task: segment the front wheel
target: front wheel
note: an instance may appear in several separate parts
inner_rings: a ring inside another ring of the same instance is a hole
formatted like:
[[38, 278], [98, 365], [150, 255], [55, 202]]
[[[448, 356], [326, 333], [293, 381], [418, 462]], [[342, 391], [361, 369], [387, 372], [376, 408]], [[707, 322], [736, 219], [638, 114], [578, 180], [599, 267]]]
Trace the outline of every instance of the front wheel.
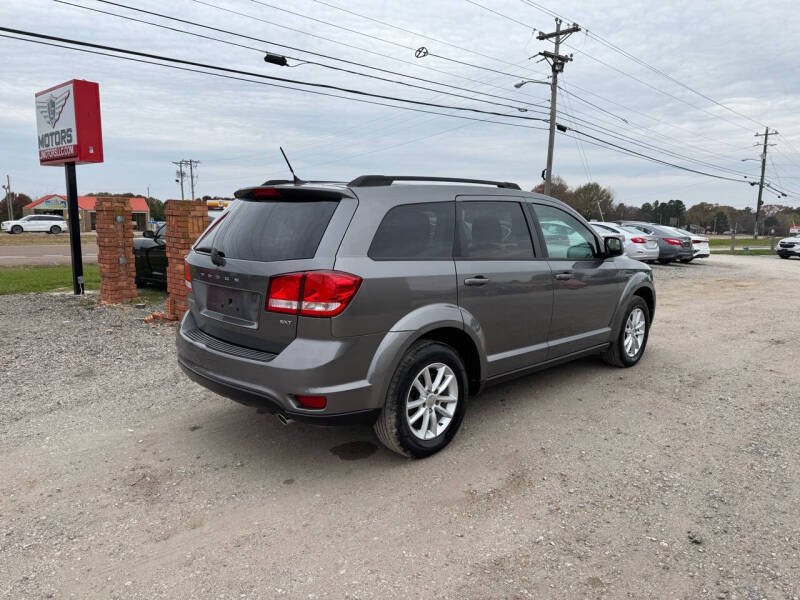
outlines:
[[54, 225], [50, 228], [49, 232], [52, 234], [57, 234], [61, 233], [61, 229], [59, 226], [55, 225]]
[[630, 367], [638, 363], [644, 352], [649, 337], [650, 321], [650, 312], [647, 303], [640, 296], [633, 296], [629, 301], [626, 308], [619, 333], [611, 345], [602, 355], [604, 361], [611, 365], [621, 367]]
[[374, 427], [377, 436], [386, 447], [399, 454], [414, 458], [422, 458], [438, 452], [452, 440], [458, 430], [464, 415], [468, 390], [468, 378], [463, 362], [459, 354], [451, 346], [430, 340], [420, 340], [411, 347], [401, 361], [389, 385], [383, 410]]
[[779, 254], [780, 258], [784, 259], [788, 259], [790, 257], [787, 255], [780, 255]]
[[680, 262], [684, 264], [687, 264], [693, 261], [694, 259], [695, 258], [691, 258], [687, 259], [680, 259]]
[[16, 234], [20, 234], [24, 231], [23, 230], [22, 226], [18, 225], [16, 225], [11, 228], [11, 233]]
[[658, 262], [663, 265], [666, 265], [673, 261], [670, 259], [658, 259]]

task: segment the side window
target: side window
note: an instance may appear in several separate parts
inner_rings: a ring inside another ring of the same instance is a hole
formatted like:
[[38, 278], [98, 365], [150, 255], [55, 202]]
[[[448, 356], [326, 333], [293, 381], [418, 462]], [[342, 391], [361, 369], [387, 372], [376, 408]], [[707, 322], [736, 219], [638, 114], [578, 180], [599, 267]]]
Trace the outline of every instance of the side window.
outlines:
[[596, 254], [596, 239], [589, 229], [577, 219], [566, 212], [556, 208], [544, 205], [534, 204], [533, 207], [541, 228], [550, 259], [566, 259], [577, 260], [594, 258]]
[[368, 253], [369, 257], [378, 260], [413, 260], [452, 259], [454, 223], [454, 202], [437, 202], [400, 205], [390, 209], [384, 217], [371, 243]]
[[530, 233], [521, 205], [517, 202], [481, 201], [463, 201], [457, 203], [457, 219], [459, 256], [464, 258], [490, 260], [521, 260], [535, 258]]

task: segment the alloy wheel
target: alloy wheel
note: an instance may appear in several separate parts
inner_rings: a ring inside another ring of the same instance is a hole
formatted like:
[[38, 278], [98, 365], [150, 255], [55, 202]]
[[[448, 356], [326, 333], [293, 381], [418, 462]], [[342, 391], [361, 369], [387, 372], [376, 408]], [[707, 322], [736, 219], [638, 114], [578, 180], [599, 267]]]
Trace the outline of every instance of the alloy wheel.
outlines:
[[449, 426], [455, 414], [459, 398], [459, 389], [456, 375], [447, 364], [437, 362], [426, 366], [415, 376], [406, 398], [405, 412], [407, 424], [415, 437], [424, 440], [430, 440], [442, 434]]

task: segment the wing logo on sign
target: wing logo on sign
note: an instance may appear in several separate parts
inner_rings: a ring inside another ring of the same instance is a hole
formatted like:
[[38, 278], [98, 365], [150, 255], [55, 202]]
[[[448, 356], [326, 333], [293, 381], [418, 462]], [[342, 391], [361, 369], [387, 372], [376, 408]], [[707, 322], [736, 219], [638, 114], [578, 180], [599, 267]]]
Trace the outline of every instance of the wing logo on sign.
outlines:
[[70, 94], [70, 90], [66, 90], [61, 95], [52, 95], [46, 100], [36, 100], [37, 108], [47, 123], [53, 128], [58, 123]]

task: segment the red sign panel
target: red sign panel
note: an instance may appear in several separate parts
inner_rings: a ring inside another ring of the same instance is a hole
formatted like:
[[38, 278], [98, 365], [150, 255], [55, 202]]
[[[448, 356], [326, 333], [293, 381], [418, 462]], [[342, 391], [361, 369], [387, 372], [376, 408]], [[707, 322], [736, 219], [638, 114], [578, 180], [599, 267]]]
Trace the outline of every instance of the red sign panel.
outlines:
[[38, 148], [40, 165], [61, 165], [68, 162], [74, 162], [78, 164], [103, 162], [102, 134], [98, 83], [82, 80], [72, 80], [35, 94]]

